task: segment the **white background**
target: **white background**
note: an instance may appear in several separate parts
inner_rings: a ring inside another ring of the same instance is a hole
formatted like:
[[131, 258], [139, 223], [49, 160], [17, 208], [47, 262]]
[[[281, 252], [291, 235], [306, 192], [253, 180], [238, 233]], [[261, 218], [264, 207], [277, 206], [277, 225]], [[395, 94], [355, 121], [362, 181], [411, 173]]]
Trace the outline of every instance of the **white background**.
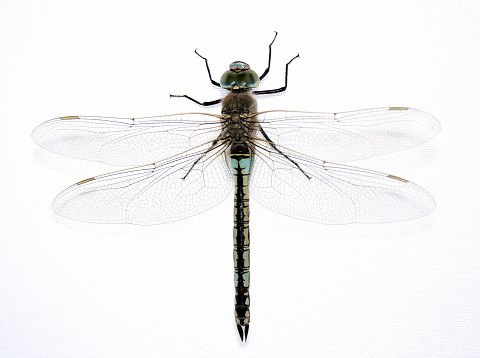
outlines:
[[[0, 221], [0, 358], [103, 357], [480, 357], [480, 198], [478, 144], [480, 137], [480, 4], [477, 0], [331, 1], [233, 1], [45, 1], [3, 0], [0, 5]], [[63, 157], [41, 149], [30, 139], [30, 133], [39, 123], [54, 117], [72, 115], [143, 116], [200, 110], [187, 100], [169, 99], [168, 93], [186, 93], [201, 100], [216, 100], [222, 92], [209, 84], [202, 61], [192, 52], [196, 48], [209, 58], [213, 76], [218, 79], [232, 60], [245, 60], [261, 73], [267, 62], [267, 48], [275, 29], [279, 34], [273, 50], [272, 70], [260, 89], [276, 88], [283, 83], [283, 64], [298, 52], [302, 56], [291, 65], [289, 88], [285, 94], [260, 99], [261, 109], [284, 109], [338, 111], [387, 106], [409, 106], [430, 112], [442, 122], [442, 132], [426, 145], [354, 164], [408, 178], [428, 190], [437, 201], [437, 210], [427, 217], [397, 224], [330, 226], [312, 224], [283, 217], [252, 203], [252, 323], [247, 345], [239, 341], [233, 319], [232, 200], [193, 218], [171, 224], [147, 227], [84, 224], [61, 218], [51, 211], [51, 201], [63, 188], [82, 179], [113, 170], [110, 166]]]

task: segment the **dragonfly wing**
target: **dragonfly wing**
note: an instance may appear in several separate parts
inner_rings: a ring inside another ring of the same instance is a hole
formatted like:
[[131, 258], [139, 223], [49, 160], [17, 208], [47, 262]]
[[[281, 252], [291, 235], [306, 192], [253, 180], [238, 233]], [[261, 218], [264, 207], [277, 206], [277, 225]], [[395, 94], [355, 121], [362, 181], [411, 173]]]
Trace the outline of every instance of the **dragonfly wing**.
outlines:
[[302, 220], [328, 224], [390, 222], [408, 220], [423, 216], [434, 210], [435, 206], [434, 200], [425, 190], [409, 181], [395, 176], [369, 170], [322, 161], [284, 150], [283, 155], [264, 146], [264, 142], [256, 147], [251, 183], [252, 197], [272, 211]]
[[311, 156], [333, 161], [346, 161], [363, 159], [373, 156], [390, 153], [411, 147], [427, 141], [440, 131], [440, 123], [430, 114], [416, 109], [403, 107], [387, 107], [381, 108], [338, 113], [297, 112], [293, 111], [269, 111], [259, 113], [257, 117], [269, 139], [275, 143], [301, 153], [307, 153]]
[[140, 118], [125, 118], [74, 116], [56, 118], [40, 124], [32, 133], [33, 140], [41, 146], [53, 152], [72, 157], [88, 160], [97, 161], [113, 165], [138, 165], [155, 162], [204, 143], [214, 140], [219, 134], [221, 130], [221, 121], [216, 115], [201, 113], [187, 113], [181, 114]]
[[128, 223], [142, 225], [159, 224], [183, 219], [200, 213], [220, 203], [231, 191], [233, 184], [232, 175], [222, 155], [226, 145], [221, 145], [205, 154], [204, 150], [191, 151], [182, 155], [151, 164], [97, 176], [79, 182], [67, 188], [56, 197], [53, 204], [54, 211], [63, 216], [74, 220], [101, 223]]

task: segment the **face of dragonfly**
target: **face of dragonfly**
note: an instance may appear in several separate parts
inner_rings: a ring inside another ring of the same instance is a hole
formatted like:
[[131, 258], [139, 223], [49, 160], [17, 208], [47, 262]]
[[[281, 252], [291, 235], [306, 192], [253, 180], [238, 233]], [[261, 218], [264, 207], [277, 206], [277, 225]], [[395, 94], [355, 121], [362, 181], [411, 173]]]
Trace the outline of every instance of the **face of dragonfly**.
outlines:
[[220, 84], [223, 88], [231, 90], [248, 89], [258, 87], [260, 81], [259, 77], [255, 71], [253, 71], [247, 63], [240, 61], [235, 61], [230, 64], [230, 69], [223, 74], [220, 80]]

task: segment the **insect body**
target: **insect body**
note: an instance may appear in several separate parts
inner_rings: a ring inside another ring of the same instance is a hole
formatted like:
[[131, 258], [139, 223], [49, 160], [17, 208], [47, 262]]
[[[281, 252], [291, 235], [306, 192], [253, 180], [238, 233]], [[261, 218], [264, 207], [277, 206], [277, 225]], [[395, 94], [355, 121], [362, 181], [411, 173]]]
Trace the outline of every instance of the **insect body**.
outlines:
[[260, 91], [253, 90], [270, 71], [271, 41], [267, 68], [260, 77], [245, 62], [234, 61], [218, 83], [212, 80], [207, 60], [203, 57], [212, 84], [225, 88], [229, 93], [222, 99], [202, 103], [186, 95], [171, 97], [184, 97], [204, 106], [221, 103], [222, 114], [190, 113], [140, 118], [127, 118], [72, 116], [56, 118], [39, 125], [32, 134], [33, 139], [44, 148], [64, 155], [116, 165], [129, 165], [135, 167], [85, 179], [65, 189], [54, 199], [53, 208], [60, 215], [76, 220], [100, 223], [128, 223], [142, 225], [158, 224], [184, 219], [202, 212], [222, 202], [234, 187], [234, 248], [235, 320], [241, 339], [247, 339], [250, 321], [250, 227], [250, 194], [261, 204], [274, 211], [297, 219], [329, 224], [388, 222], [413, 219], [430, 213], [436, 207], [433, 198], [419, 186], [397, 176], [339, 164], [332, 162], [360, 159], [404, 149], [424, 142], [440, 132], [440, 123], [428, 113], [405, 107], [389, 107], [338, 113], [299, 112], [278, 110], [258, 112], [254, 95], [283, 92], [287, 88], [288, 66], [298, 55], [286, 65], [285, 86], [276, 89]]

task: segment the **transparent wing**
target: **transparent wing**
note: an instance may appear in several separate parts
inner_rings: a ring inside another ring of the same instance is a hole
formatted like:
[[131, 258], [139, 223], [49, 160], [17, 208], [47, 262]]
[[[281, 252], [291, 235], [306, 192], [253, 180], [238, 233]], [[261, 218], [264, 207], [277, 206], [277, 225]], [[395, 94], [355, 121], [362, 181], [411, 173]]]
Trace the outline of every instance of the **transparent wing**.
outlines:
[[283, 111], [268, 111], [259, 113], [257, 117], [270, 140], [277, 144], [314, 157], [334, 161], [345, 161], [356, 160], [393, 152], [408, 148], [424, 142], [436, 135], [440, 130], [440, 123], [432, 115], [416, 109], [403, 107], [388, 107], [339, 113], [326, 113]]
[[187, 113], [154, 117], [136, 118], [126, 118], [73, 116], [56, 118], [40, 124], [32, 133], [33, 140], [46, 149], [64, 155], [82, 159], [102, 162], [108, 164], [130, 166], [156, 162], [161, 159], [166, 158], [206, 142], [210, 142], [218, 136], [221, 130], [221, 120], [217, 115], [202, 113]]
[[435, 203], [432, 197], [422, 188], [404, 179], [391, 175], [359, 168], [326, 162], [308, 157], [282, 148], [283, 154], [271, 150], [265, 142], [256, 143], [256, 150], [251, 181], [251, 193], [253, 198], [261, 204], [272, 211], [302, 220], [328, 224], [364, 223], [401, 221], [413, 219], [427, 214], [434, 210]]
[[223, 144], [205, 153], [206, 148], [197, 149], [156, 163], [97, 176], [79, 182], [67, 188], [56, 197], [53, 204], [54, 211], [63, 216], [74, 220], [101, 223], [128, 223], [142, 225], [159, 224], [183, 219], [200, 213], [218, 204], [229, 194], [233, 185], [232, 176], [223, 156], [225, 145]]

